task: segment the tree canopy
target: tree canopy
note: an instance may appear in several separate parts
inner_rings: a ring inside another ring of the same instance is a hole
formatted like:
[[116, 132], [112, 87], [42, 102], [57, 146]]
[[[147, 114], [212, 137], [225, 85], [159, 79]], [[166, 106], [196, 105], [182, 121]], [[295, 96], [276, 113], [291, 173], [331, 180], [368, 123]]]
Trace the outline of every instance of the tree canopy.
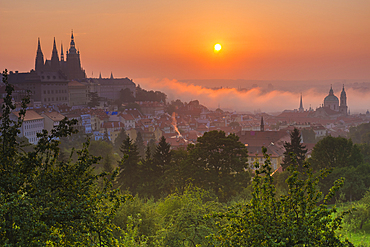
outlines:
[[[322, 194], [317, 188], [319, 178], [313, 174], [308, 164], [304, 164], [303, 169], [306, 176], [300, 176], [297, 170], [298, 164], [294, 159], [288, 169], [292, 175], [286, 180], [289, 190], [287, 195], [276, 196], [276, 191], [273, 182], [270, 157], [266, 153], [267, 149], [263, 148], [265, 162], [259, 170], [256, 170], [256, 175], [253, 180], [253, 188], [252, 199], [246, 203], [242, 203], [232, 207], [225, 213], [221, 213], [216, 216], [228, 220], [227, 224], [219, 224], [219, 232], [213, 236], [213, 244], [221, 246], [316, 246], [354, 246], [347, 241], [343, 241], [336, 233], [339, 230], [344, 214], [335, 217], [331, 216], [336, 212], [336, 208], [328, 209], [327, 204], [330, 199], [343, 183], [343, 180], [336, 181], [334, 186], [321, 202]], [[323, 171], [319, 175], [324, 177], [327, 173]], [[255, 167], [259, 167], [258, 160]], [[300, 177], [306, 177], [306, 179], [300, 179]]]
[[244, 144], [240, 142], [238, 136], [231, 134], [227, 136], [224, 131], [212, 131], [204, 133], [203, 137], [198, 137], [196, 145], [188, 145], [189, 159], [189, 172], [194, 180], [194, 184], [202, 188], [211, 189], [216, 193], [220, 200], [225, 200], [231, 196], [236, 195], [240, 189], [246, 187], [249, 183], [250, 179], [250, 175], [248, 171], [248, 165], [247, 161], [248, 153], [247, 149]]
[[26, 152], [19, 152], [19, 144], [16, 138], [20, 131], [26, 111], [27, 98], [22, 101], [22, 108], [16, 121], [10, 119], [10, 112], [15, 109], [11, 95], [14, 89], [7, 81], [7, 71], [4, 71], [3, 76], [7, 94], [2, 107], [0, 145], [0, 244], [6, 246], [71, 246], [76, 245], [93, 246], [105, 246], [116, 242], [111, 231], [116, 228], [112, 222], [115, 211], [123, 201], [125, 197], [119, 196], [118, 191], [110, 189], [114, 174], [104, 181], [102, 188], [97, 187], [97, 180], [106, 174], [94, 174], [92, 166], [100, 159], [89, 155], [88, 148], [89, 142], [85, 143], [82, 149], [77, 151], [78, 157], [77, 162], [58, 160], [59, 155], [58, 138], [66, 137], [76, 132], [71, 126], [75, 125], [77, 121], [64, 119], [49, 133], [45, 130], [37, 134], [39, 141], [32, 151]]

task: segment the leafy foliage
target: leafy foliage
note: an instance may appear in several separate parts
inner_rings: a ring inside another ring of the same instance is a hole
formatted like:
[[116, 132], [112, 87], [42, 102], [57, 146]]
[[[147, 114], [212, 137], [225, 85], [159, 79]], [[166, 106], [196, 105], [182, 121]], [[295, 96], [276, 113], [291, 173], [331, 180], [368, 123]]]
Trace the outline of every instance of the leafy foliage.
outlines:
[[353, 213], [347, 216], [345, 220], [349, 223], [350, 223], [353, 228], [361, 230], [366, 223], [370, 222], [370, 190], [368, 190], [362, 199], [355, 203], [353, 206], [355, 209]]
[[212, 200], [210, 194], [203, 190], [195, 188], [190, 185], [185, 190], [183, 194], [177, 193], [171, 194], [158, 204], [158, 212], [163, 218], [163, 228], [158, 232], [157, 237], [161, 246], [171, 246], [175, 247], [180, 246], [198, 246], [202, 245], [206, 246], [207, 242], [206, 236], [215, 232], [215, 219], [211, 218], [205, 218], [204, 216], [213, 212], [222, 210], [220, 204]]
[[136, 88], [136, 101], [155, 101], [159, 102], [161, 101], [166, 104], [166, 100], [167, 96], [165, 93], [158, 91], [148, 91], [144, 89], [141, 88], [139, 84]]
[[203, 137], [199, 137], [196, 144], [188, 146], [189, 160], [188, 170], [194, 180], [194, 184], [202, 188], [213, 190], [221, 201], [224, 201], [238, 193], [241, 188], [247, 187], [250, 180], [250, 175], [248, 171], [247, 172], [248, 166], [247, 160], [248, 154], [247, 148], [240, 142], [238, 137], [234, 134], [227, 135], [222, 131], [212, 131], [204, 133]]
[[360, 150], [357, 145], [353, 145], [352, 141], [341, 137], [337, 137], [327, 136], [316, 144], [312, 152], [310, 160], [312, 167], [316, 170], [327, 168], [336, 168], [340, 167], [353, 166], [355, 167], [363, 163], [363, 158]]
[[[267, 149], [263, 148], [264, 157], [266, 161], [260, 169], [256, 171], [256, 175], [253, 181], [253, 197], [249, 203], [243, 203], [230, 208], [227, 213], [218, 214], [218, 217], [225, 218], [230, 222], [226, 225], [220, 224], [218, 234], [212, 236], [214, 244], [222, 246], [354, 246], [347, 241], [342, 241], [336, 234], [341, 225], [343, 214], [336, 217], [332, 216], [336, 211], [335, 206], [331, 209], [327, 209], [327, 203], [343, 183], [343, 180], [336, 181], [334, 186], [321, 203], [322, 197], [322, 193], [317, 190], [317, 186], [319, 178], [313, 175], [308, 163], [304, 164], [304, 176], [300, 176], [297, 170], [298, 164], [297, 160], [292, 159], [293, 164], [287, 168], [292, 173], [287, 180], [289, 190], [287, 195], [276, 196], [276, 192], [273, 182], [270, 157], [266, 153]], [[327, 172], [321, 171], [319, 176], [325, 176]], [[259, 167], [258, 161], [254, 166]], [[300, 179], [300, 177], [306, 177], [306, 179]]]
[[364, 123], [355, 127], [351, 127], [349, 133], [349, 138], [351, 138], [353, 142], [357, 144], [361, 143], [365, 143], [370, 144], [369, 141], [370, 141], [369, 137], [370, 129], [370, 123]]
[[59, 125], [48, 134], [46, 130], [37, 134], [39, 141], [32, 151], [26, 152], [18, 152], [20, 144], [16, 141], [26, 112], [27, 99], [22, 101], [22, 109], [19, 114], [19, 118], [14, 122], [10, 117], [11, 111], [15, 109], [11, 99], [13, 88], [7, 81], [7, 70], [3, 74], [3, 81], [6, 86], [7, 95], [2, 106], [0, 147], [0, 243], [4, 246], [54, 246], [93, 245], [100, 246], [113, 245], [117, 241], [113, 238], [112, 231], [115, 227], [112, 221], [115, 211], [126, 198], [118, 195], [116, 190], [111, 190], [111, 182], [116, 174], [112, 174], [105, 182], [101, 189], [96, 185], [99, 178], [106, 175], [106, 173], [95, 175], [91, 166], [100, 159], [89, 155], [88, 148], [89, 142], [85, 143], [82, 150], [77, 151], [78, 157], [77, 162], [71, 162], [71, 159], [59, 161], [59, 138], [66, 137], [76, 132], [71, 126], [76, 124], [75, 120], [62, 120]]

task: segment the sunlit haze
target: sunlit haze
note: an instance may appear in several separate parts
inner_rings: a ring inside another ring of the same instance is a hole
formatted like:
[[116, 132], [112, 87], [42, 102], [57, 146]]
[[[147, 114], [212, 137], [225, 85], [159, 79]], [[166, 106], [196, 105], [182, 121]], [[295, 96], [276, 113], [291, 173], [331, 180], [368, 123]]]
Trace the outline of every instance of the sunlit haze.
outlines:
[[[323, 88], [306, 87], [302, 90], [305, 108], [320, 106], [332, 83], [338, 83], [334, 93], [339, 96], [342, 83], [347, 83], [348, 104], [351, 109], [364, 110], [369, 103], [367, 94], [351, 87], [356, 83], [370, 82], [370, 23], [369, 19], [370, 1], [366, 0], [349, 1], [345, 0], [330, 1], [308, 0], [297, 1], [285, 0], [237, 0], [221, 1], [215, 0], [193, 1], [110, 0], [104, 1], [87, 0], [75, 1], [70, 0], [60, 1], [32, 0], [7, 1], [2, 0], [0, 6], [0, 68], [9, 70], [28, 71], [34, 68], [38, 37], [45, 57], [50, 60], [54, 36], [60, 53], [60, 45], [68, 46], [72, 28], [75, 35], [76, 48], [80, 51], [82, 65], [88, 77], [98, 77], [99, 73], [108, 78], [112, 72], [115, 77], [128, 77], [149, 89], [162, 90], [172, 99], [179, 97], [183, 100], [198, 99], [210, 107], [223, 107], [238, 110], [252, 111], [258, 109], [265, 111], [279, 111], [298, 107], [300, 91], [291, 88], [298, 87], [303, 80], [308, 85], [314, 85], [310, 81], [323, 82]], [[232, 85], [227, 80], [269, 80], [274, 87], [265, 92], [261, 85], [254, 87], [236, 83]], [[214, 85], [210, 79], [225, 79], [223, 85]], [[222, 45], [221, 52], [214, 52], [217, 43]], [[208, 89], [222, 86], [220, 90]], [[189, 80], [200, 80], [198, 84]]]

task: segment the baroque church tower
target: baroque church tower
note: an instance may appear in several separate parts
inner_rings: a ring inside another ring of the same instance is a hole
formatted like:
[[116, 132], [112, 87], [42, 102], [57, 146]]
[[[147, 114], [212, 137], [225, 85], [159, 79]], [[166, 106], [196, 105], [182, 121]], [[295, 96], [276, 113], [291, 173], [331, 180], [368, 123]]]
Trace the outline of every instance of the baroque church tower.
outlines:
[[347, 105], [347, 100], [346, 93], [344, 88], [344, 84], [343, 87], [340, 98], [340, 103], [339, 110], [343, 115], [347, 115], [348, 106]]

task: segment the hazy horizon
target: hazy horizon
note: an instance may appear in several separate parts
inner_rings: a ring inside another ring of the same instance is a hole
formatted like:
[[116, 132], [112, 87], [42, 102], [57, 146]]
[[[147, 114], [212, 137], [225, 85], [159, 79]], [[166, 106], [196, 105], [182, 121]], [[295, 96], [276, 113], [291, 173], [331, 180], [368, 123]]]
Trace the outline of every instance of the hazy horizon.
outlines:
[[[0, 68], [12, 71], [27, 72], [34, 68], [38, 37], [45, 59], [50, 59], [55, 36], [59, 57], [62, 44], [65, 52], [69, 47], [71, 32], [73, 28], [76, 46], [81, 55], [81, 65], [85, 69], [87, 77], [109, 77], [112, 72], [115, 78], [128, 77], [150, 89], [161, 90], [168, 94], [170, 99], [177, 97], [183, 100], [198, 99], [210, 108], [221, 107], [238, 109], [243, 106], [245, 111], [261, 110], [265, 112], [298, 108], [299, 94], [303, 92], [304, 108], [320, 106], [332, 83], [338, 98], [343, 83], [347, 89], [348, 105], [352, 112], [364, 112], [369, 104], [368, 93], [370, 78], [370, 24], [368, 17], [370, 2], [365, 0], [351, 1], [342, 0], [334, 1], [305, 0], [301, 1], [243, 0], [165, 1], [134, 0], [82, 1], [67, 0], [60, 2], [42, 0], [1, 1], [0, 9], [0, 26], [4, 31], [0, 38]], [[217, 42], [223, 46], [220, 52], [214, 52], [213, 47]], [[209, 88], [222, 87], [223, 89], [213, 90]], [[240, 93], [240, 88], [247, 89]]]

